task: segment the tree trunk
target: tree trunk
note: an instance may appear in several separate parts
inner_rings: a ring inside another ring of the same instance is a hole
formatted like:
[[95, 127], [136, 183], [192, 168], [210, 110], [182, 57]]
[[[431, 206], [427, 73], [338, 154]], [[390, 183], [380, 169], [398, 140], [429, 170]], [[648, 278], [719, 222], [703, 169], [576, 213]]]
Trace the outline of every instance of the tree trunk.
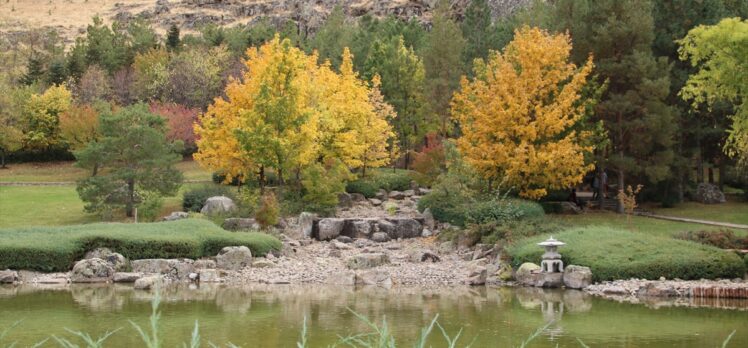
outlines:
[[134, 179], [129, 179], [127, 183], [127, 191], [126, 212], [126, 216], [129, 217], [133, 217], [134, 201]]
[[92, 177], [95, 177], [97, 175], [99, 167], [99, 164], [97, 163], [95, 163], [92, 170]]
[[708, 181], [710, 184], [714, 184], [714, 172], [712, 167], [709, 167], [708, 170]]
[[718, 166], [718, 184], [720, 191], [724, 191], [724, 178], [726, 170], [725, 167], [725, 160], [721, 159], [720, 160]]
[[[624, 180], [624, 170], [619, 168], [618, 173], [618, 189], [620, 190], [624, 190], [625, 181]], [[620, 215], [624, 213], [624, 207], [621, 201], [622, 200], [617, 200], [617, 211]]]
[[5, 152], [3, 151], [1, 152], [0, 153], [0, 169], [4, 169], [8, 167], [6, 167], [5, 156]]
[[265, 186], [265, 173], [264, 166], [261, 166], [259, 172], [259, 182], [260, 190], [261, 194], [264, 194]]

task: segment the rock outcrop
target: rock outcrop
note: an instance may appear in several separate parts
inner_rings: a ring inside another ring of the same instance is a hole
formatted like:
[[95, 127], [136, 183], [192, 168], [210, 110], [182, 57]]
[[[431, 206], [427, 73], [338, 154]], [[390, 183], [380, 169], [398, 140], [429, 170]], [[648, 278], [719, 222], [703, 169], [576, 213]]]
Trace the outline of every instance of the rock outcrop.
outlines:
[[74, 266], [70, 278], [73, 283], [99, 283], [111, 281], [115, 272], [113, 267], [106, 261], [99, 258], [91, 258], [78, 261]]
[[232, 270], [236, 271], [249, 266], [252, 264], [252, 255], [250, 249], [245, 246], [233, 246], [229, 247], [224, 247], [216, 257], [216, 265], [218, 269]]
[[231, 198], [224, 196], [215, 196], [207, 199], [200, 212], [205, 215], [211, 216], [221, 214], [227, 214], [235, 211], [237, 207], [233, 200]]

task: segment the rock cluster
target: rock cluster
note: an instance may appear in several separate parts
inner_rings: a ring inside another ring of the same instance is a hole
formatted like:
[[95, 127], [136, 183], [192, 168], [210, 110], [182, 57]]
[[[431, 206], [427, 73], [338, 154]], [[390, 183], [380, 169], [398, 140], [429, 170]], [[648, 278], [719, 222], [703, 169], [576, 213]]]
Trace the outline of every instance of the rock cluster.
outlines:
[[695, 199], [699, 202], [706, 204], [716, 204], [725, 203], [726, 199], [724, 193], [720, 191], [719, 186], [709, 183], [699, 183], [695, 195]]
[[740, 279], [732, 280], [703, 280], [693, 281], [671, 280], [650, 280], [631, 279], [625, 280], [608, 281], [586, 287], [585, 292], [605, 297], [622, 298], [631, 297], [637, 298], [656, 297], [710, 298], [748, 298], [748, 282]]

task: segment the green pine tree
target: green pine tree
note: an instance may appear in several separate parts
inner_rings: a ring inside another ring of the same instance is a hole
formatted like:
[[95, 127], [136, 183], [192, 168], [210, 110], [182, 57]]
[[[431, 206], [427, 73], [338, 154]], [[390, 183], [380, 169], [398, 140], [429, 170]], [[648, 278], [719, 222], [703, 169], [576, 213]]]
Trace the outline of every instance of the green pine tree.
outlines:
[[330, 60], [332, 66], [337, 69], [340, 65], [343, 48], [351, 46], [353, 36], [353, 32], [350, 25], [345, 23], [345, 15], [341, 7], [336, 6], [327, 18], [323, 25], [319, 29], [310, 42], [308, 51], [315, 49], [318, 51], [320, 63], [326, 60]]
[[31, 85], [42, 79], [45, 74], [43, 63], [41, 58], [36, 54], [32, 54], [28, 61], [27, 66], [27, 70], [20, 79], [20, 83], [27, 85]]
[[181, 142], [169, 143], [165, 137], [166, 127], [165, 120], [151, 113], [147, 105], [140, 103], [119, 110], [112, 114], [105, 114], [100, 117], [101, 140], [90, 145], [75, 154], [79, 166], [86, 167], [93, 162], [99, 165], [99, 175], [81, 180], [77, 183], [77, 190], [80, 197], [86, 203], [85, 210], [91, 212], [103, 212], [119, 207], [123, 207], [127, 216], [132, 217], [135, 209], [142, 201], [142, 196], [150, 194], [167, 195], [175, 195], [182, 183], [182, 173], [173, 166], [180, 160]]
[[167, 32], [167, 36], [166, 45], [170, 50], [175, 51], [179, 49], [181, 45], [180, 33], [180, 29], [176, 24], [172, 24]]
[[491, 23], [491, 11], [486, 0], [472, 0], [465, 10], [464, 17], [462, 24], [462, 32], [466, 41], [466, 45], [463, 56], [464, 65], [469, 74], [470, 72], [474, 58], [486, 58], [490, 47], [490, 39], [492, 35]]

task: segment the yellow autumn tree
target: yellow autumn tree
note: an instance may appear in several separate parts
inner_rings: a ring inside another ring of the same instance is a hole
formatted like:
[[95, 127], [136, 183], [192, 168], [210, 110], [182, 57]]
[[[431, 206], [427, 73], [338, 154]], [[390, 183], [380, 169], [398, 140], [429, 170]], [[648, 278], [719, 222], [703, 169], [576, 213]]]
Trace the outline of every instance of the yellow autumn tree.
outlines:
[[265, 169], [273, 169], [281, 182], [292, 173], [299, 175], [306, 166], [328, 160], [339, 160], [349, 169], [387, 164], [371, 152], [375, 142], [385, 143], [394, 135], [385, 118], [370, 101], [370, 89], [353, 70], [351, 53], [346, 49], [343, 53], [343, 60], [340, 73], [334, 72], [328, 62], [318, 66], [316, 53], [308, 55], [292, 45], [288, 39], [282, 40], [277, 36], [259, 48], [250, 48], [247, 52], [246, 71], [240, 81], [233, 81], [226, 87], [226, 98], [217, 98], [195, 126], [198, 150], [194, 157], [209, 169], [225, 171], [228, 180], [237, 177], [243, 180], [256, 175], [262, 184]]
[[375, 168], [384, 166], [393, 161], [399, 156], [399, 152], [396, 135], [392, 127], [392, 124], [397, 115], [394, 109], [394, 107], [384, 101], [384, 97], [380, 90], [381, 83], [379, 75], [375, 75], [372, 80], [371, 86], [369, 90], [369, 102], [372, 106], [374, 111], [367, 120], [365, 127], [371, 131], [365, 132], [362, 136], [362, 140], [366, 145], [365, 151], [363, 155], [362, 175], [365, 176], [367, 168]]
[[539, 199], [547, 194], [547, 189], [567, 188], [582, 181], [583, 175], [591, 169], [591, 165], [585, 163], [585, 158], [593, 149], [590, 142], [591, 132], [575, 129], [584, 116], [585, 104], [581, 94], [593, 65], [591, 58], [580, 68], [569, 62], [571, 42], [567, 34], [552, 35], [538, 28], [523, 27], [515, 32], [515, 37], [502, 53], [492, 52], [486, 62], [478, 61], [474, 69], [475, 77], [472, 81], [462, 78], [461, 89], [453, 98], [451, 111], [454, 118], [460, 122], [462, 134], [457, 143], [461, 153], [477, 172], [490, 182], [502, 182], [518, 189], [521, 196], [532, 199]]

